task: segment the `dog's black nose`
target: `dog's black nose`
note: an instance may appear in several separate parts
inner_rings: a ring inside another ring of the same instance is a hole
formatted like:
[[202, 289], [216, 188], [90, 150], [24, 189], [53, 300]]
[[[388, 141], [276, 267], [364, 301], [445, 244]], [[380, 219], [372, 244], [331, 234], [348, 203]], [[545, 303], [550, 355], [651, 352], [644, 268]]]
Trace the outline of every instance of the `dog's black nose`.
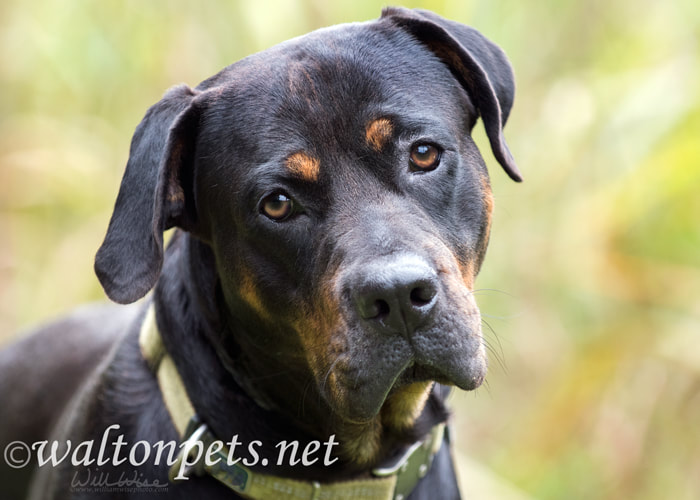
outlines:
[[353, 277], [352, 296], [353, 304], [360, 317], [381, 332], [410, 334], [429, 318], [437, 300], [439, 288], [436, 272], [422, 259], [415, 257], [404, 257], [387, 261], [379, 261], [362, 268], [362, 272]]

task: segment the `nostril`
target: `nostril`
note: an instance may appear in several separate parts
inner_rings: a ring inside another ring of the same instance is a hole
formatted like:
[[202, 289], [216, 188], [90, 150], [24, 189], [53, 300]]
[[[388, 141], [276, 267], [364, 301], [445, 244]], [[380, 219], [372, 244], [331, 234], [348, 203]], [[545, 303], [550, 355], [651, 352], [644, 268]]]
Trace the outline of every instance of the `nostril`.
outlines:
[[358, 309], [363, 319], [379, 319], [387, 316], [390, 311], [390, 306], [385, 300], [381, 299], [372, 300], [370, 299], [365, 300], [361, 299], [358, 302]]
[[390, 311], [390, 306], [385, 300], [379, 299], [375, 301], [374, 307], [376, 311], [374, 318], [380, 318], [384, 317], [388, 315]]
[[436, 289], [432, 286], [419, 286], [412, 289], [410, 293], [410, 300], [413, 305], [418, 307], [423, 306], [430, 303], [434, 298], [436, 294]]

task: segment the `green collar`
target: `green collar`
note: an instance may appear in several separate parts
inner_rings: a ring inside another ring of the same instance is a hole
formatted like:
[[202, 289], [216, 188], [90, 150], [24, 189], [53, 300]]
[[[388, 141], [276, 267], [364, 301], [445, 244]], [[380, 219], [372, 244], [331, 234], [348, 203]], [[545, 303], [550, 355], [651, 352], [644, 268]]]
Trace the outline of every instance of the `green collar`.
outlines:
[[[445, 423], [435, 426], [425, 440], [414, 443], [403, 454], [390, 464], [372, 470], [372, 478], [328, 483], [295, 480], [252, 471], [240, 462], [231, 465], [226, 447], [210, 446], [218, 441], [205, 424], [199, 421], [174, 363], [165, 350], [156, 323], [154, 306], [150, 305], [141, 328], [139, 341], [142, 354], [157, 378], [165, 405], [178, 432], [182, 438], [181, 452], [176, 462], [170, 469], [170, 481], [175, 482], [182, 479], [182, 469], [186, 475], [198, 475], [209, 474], [243, 497], [253, 500], [275, 499], [284, 500], [403, 500], [412, 492], [419, 480], [427, 474], [444, 439], [446, 428]], [[190, 455], [186, 458], [188, 466], [183, 469], [182, 464], [186, 451], [201, 447], [202, 450], [218, 450], [205, 461], [205, 453], [198, 453], [199, 459]]]

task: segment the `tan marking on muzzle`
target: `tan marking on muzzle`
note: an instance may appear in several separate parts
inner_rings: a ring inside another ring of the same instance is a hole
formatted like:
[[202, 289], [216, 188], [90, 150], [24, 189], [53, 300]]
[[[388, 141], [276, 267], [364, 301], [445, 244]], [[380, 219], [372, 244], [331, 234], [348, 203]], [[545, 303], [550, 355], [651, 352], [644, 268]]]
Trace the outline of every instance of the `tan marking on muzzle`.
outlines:
[[382, 426], [379, 419], [375, 419], [368, 423], [346, 427], [342, 432], [341, 451], [342, 455], [348, 460], [362, 466], [367, 466], [375, 461], [380, 448], [382, 433]]
[[285, 163], [286, 168], [294, 175], [304, 180], [311, 182], [317, 181], [320, 171], [320, 163], [318, 159], [303, 152], [297, 152], [288, 157]]
[[417, 382], [403, 387], [388, 397], [381, 411], [382, 422], [389, 428], [397, 430], [405, 430], [411, 428], [421, 413], [425, 405], [434, 383], [429, 381], [427, 382]]
[[239, 292], [242, 299], [262, 318], [269, 318], [269, 314], [266, 307], [264, 306], [254, 279], [253, 275], [245, 270], [244, 269], [240, 276], [239, 287]]
[[367, 124], [365, 134], [367, 144], [371, 146], [376, 151], [380, 151], [389, 140], [393, 133], [393, 126], [390, 120], [386, 118], [380, 118], [374, 120]]
[[[483, 173], [481, 178], [482, 192], [482, 201], [484, 209], [484, 220], [482, 225], [481, 238], [480, 243], [476, 250], [476, 257], [478, 264], [474, 263], [473, 265], [479, 265], [483, 259], [486, 252], [490, 236], [494, 206], [495, 201], [487, 174]], [[476, 268], [472, 270], [475, 277], [479, 270]]]

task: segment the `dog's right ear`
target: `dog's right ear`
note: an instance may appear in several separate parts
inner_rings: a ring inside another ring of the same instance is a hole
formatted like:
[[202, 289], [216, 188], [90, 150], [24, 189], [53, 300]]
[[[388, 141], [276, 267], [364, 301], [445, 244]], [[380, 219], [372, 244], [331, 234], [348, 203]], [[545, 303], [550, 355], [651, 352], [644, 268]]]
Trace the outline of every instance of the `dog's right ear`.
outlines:
[[182, 85], [169, 90], [162, 99], [150, 108], [134, 133], [128, 161], [105, 239], [97, 253], [95, 261], [95, 272], [106, 293], [113, 301], [124, 304], [133, 302], [144, 296], [154, 285], [159, 276], [163, 261], [163, 230], [176, 226], [189, 230], [197, 221], [193, 192], [193, 167], [195, 146], [201, 110], [200, 92]]

